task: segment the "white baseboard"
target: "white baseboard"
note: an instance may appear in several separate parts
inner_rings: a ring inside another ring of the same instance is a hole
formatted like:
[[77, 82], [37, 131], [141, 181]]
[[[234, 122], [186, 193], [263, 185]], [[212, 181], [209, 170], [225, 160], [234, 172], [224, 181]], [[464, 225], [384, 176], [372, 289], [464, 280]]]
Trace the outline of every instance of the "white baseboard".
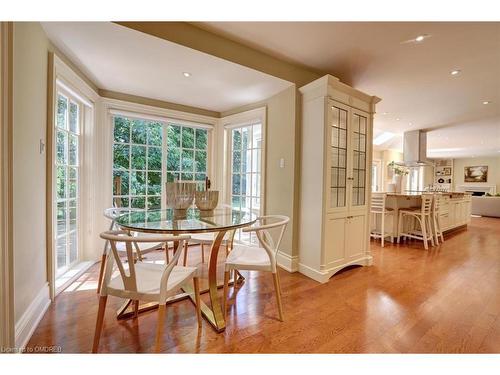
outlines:
[[301, 263], [298, 264], [299, 272], [312, 279], [321, 283], [327, 283], [334, 274], [347, 267], [352, 265], [371, 266], [373, 263], [373, 259], [371, 255], [366, 255], [360, 258], [326, 270], [318, 270]]
[[282, 268], [291, 273], [299, 271], [299, 257], [297, 256], [291, 256], [287, 254], [280, 251], [278, 251], [277, 258], [277, 262], [278, 266]]
[[15, 325], [15, 345], [17, 349], [25, 348], [34, 331], [47, 310], [51, 302], [49, 295], [49, 286], [46, 282], [42, 289], [40, 290], [19, 320]]
[[321, 283], [325, 283], [329, 281], [330, 276], [329, 272], [324, 271], [320, 271], [310, 267], [299, 262], [298, 266], [299, 268], [299, 272], [312, 279], [316, 281]]

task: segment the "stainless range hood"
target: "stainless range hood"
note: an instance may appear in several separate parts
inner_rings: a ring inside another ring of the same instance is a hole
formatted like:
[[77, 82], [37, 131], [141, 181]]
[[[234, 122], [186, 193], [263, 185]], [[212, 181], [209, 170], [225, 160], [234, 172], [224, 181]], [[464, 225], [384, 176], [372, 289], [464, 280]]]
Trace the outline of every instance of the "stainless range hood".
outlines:
[[420, 130], [415, 130], [413, 131], [408, 131], [404, 133], [403, 146], [403, 162], [397, 164], [403, 165], [407, 167], [412, 167], [425, 166], [432, 165], [431, 161], [427, 159], [427, 132]]

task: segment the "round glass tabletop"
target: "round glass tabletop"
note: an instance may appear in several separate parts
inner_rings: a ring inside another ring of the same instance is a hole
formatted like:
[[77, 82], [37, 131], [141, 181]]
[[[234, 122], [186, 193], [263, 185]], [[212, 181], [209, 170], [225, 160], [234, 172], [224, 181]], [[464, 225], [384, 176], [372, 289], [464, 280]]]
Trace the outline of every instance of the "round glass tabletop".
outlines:
[[257, 216], [251, 213], [226, 207], [222, 208], [217, 208], [212, 211], [201, 211], [196, 208], [190, 208], [183, 211], [171, 209], [157, 210], [146, 210], [125, 212], [116, 219], [116, 223], [123, 228], [138, 232], [171, 234], [194, 233], [217, 232], [224, 230], [232, 230], [252, 225], [257, 220]]

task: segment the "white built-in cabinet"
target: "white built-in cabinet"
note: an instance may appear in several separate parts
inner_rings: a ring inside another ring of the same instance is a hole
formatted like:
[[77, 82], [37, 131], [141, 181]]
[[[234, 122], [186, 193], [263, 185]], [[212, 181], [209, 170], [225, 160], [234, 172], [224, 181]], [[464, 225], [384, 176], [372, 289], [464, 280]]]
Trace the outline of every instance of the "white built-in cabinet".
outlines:
[[367, 95], [342, 83], [335, 77], [327, 75], [299, 89], [302, 95], [301, 174], [301, 191], [299, 245], [299, 271], [304, 274], [320, 282], [326, 282], [336, 272], [349, 265], [370, 265], [372, 261], [369, 249], [369, 205], [371, 193], [371, 175], [373, 116], [376, 103], [381, 99]]
[[471, 194], [464, 194], [466, 195], [451, 198], [447, 195], [443, 195], [440, 212], [440, 217], [442, 230], [445, 231], [451, 230], [462, 226], [470, 224], [471, 218]]

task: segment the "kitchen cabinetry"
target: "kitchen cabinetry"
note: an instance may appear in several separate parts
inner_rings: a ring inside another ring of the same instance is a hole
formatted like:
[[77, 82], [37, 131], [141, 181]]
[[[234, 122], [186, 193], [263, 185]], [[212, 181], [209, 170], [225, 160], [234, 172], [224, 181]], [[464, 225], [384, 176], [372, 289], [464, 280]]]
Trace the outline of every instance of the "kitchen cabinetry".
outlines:
[[372, 260], [369, 250], [369, 230], [368, 226], [371, 178], [372, 140], [373, 116], [375, 105], [380, 99], [361, 92], [340, 82], [337, 78], [328, 75], [300, 88], [302, 99], [302, 114], [301, 193], [299, 248], [299, 271], [320, 282], [326, 282], [335, 273], [345, 267], [353, 264], [370, 265]]
[[446, 231], [470, 224], [471, 216], [471, 196], [468, 194], [463, 194], [462, 196], [456, 197], [450, 197], [448, 196], [444, 197], [442, 206], [440, 214], [440, 218], [443, 231]]

